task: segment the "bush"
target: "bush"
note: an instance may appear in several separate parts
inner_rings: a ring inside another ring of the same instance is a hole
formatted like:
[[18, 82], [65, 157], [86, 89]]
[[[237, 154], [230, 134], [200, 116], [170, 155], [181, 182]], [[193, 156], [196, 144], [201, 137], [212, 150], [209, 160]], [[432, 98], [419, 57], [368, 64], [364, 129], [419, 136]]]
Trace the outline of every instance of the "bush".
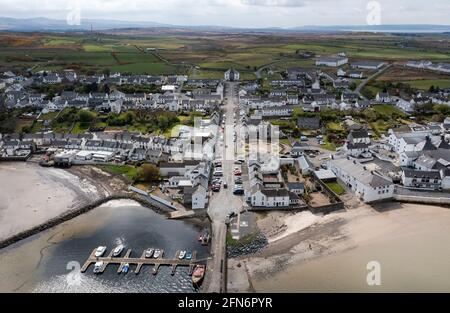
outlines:
[[159, 181], [160, 179], [160, 172], [158, 168], [155, 165], [151, 164], [143, 164], [138, 171], [137, 178], [138, 181], [143, 182], [152, 182]]
[[79, 122], [84, 123], [91, 123], [95, 118], [95, 114], [87, 110], [82, 110], [77, 113], [78, 120]]

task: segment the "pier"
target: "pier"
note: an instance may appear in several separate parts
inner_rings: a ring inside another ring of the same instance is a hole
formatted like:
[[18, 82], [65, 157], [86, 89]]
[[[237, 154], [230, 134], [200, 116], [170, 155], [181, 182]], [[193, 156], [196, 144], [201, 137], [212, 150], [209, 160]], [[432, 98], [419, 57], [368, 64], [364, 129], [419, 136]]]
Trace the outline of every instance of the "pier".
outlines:
[[89, 257], [80, 270], [82, 273], [86, 272], [89, 266], [98, 262], [103, 262], [103, 266], [98, 273], [103, 273], [109, 265], [119, 265], [118, 271], [119, 275], [126, 264], [132, 265], [136, 265], [134, 272], [136, 275], [140, 273], [142, 268], [144, 265], [153, 266], [152, 274], [156, 275], [161, 266], [168, 266], [172, 268], [171, 274], [175, 275], [178, 266], [182, 266], [189, 267], [189, 274], [192, 274], [196, 265], [203, 260], [197, 260], [197, 253], [195, 250], [192, 254], [192, 259], [188, 260], [184, 259], [178, 259], [181, 251], [177, 251], [173, 259], [164, 259], [164, 250], [161, 250], [161, 254], [159, 258], [145, 258], [145, 250], [139, 258], [131, 258], [131, 249], [128, 250], [124, 256], [113, 257], [113, 251], [111, 251], [107, 257], [95, 257], [96, 249], [94, 249]]

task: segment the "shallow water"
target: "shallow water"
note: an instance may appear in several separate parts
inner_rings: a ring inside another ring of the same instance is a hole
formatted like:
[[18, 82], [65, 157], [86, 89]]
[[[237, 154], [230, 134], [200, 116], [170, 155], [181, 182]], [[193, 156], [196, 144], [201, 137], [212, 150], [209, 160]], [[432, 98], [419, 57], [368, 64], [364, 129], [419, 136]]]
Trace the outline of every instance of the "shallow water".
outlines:
[[[450, 248], [448, 244], [450, 228], [439, 228], [435, 227], [422, 232], [378, 240], [371, 244], [359, 246], [353, 249], [295, 264], [291, 264], [278, 273], [266, 277], [253, 280], [253, 286], [257, 292], [450, 292]], [[380, 269], [377, 274], [380, 279], [380, 285], [369, 285], [366, 277], [373, 278], [373, 267], [368, 268], [368, 263], [374, 261], [379, 263]]]
[[[169, 220], [149, 209], [132, 204], [116, 202], [115, 205], [108, 205], [100, 207], [89, 213], [54, 228], [47, 234], [43, 234], [30, 238], [24, 243], [8, 248], [4, 253], [14, 254], [20, 250], [21, 257], [16, 259], [19, 263], [28, 252], [34, 257], [41, 252], [43, 256], [32, 274], [32, 283], [28, 283], [25, 288], [19, 291], [47, 292], [194, 292], [187, 267], [178, 267], [175, 276], [170, 276], [171, 269], [167, 267], [161, 267], [157, 276], [151, 275], [151, 267], [144, 266], [138, 276], [133, 273], [134, 265], [131, 266], [130, 273], [126, 275], [117, 274], [118, 265], [110, 265], [103, 275], [92, 274], [93, 264], [85, 274], [80, 274], [79, 269], [97, 246], [104, 245], [108, 247], [107, 255], [118, 243], [125, 245], [124, 255], [128, 249], [132, 249], [131, 257], [140, 257], [143, 251], [150, 247], [165, 249], [165, 257], [173, 257], [177, 250], [184, 250], [197, 251], [197, 259], [207, 258], [209, 252], [207, 247], [202, 247], [197, 240], [198, 232], [202, 229], [187, 222]], [[49, 247], [44, 246], [40, 238], [52, 234], [46, 241]]]

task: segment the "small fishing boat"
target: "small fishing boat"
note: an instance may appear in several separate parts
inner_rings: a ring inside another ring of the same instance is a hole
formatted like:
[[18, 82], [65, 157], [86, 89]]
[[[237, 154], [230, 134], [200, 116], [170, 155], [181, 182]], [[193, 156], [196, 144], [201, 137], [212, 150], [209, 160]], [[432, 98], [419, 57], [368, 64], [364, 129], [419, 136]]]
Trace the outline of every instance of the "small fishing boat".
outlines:
[[205, 266], [203, 265], [197, 265], [194, 270], [192, 275], [192, 279], [193, 285], [197, 287], [202, 283], [205, 273]]
[[95, 253], [95, 257], [102, 257], [106, 251], [107, 247], [103, 246], [101, 246], [97, 248]]
[[95, 263], [95, 264], [93, 272], [96, 274], [100, 274], [102, 268], [104, 264], [104, 262], [99, 262]]
[[205, 228], [199, 235], [198, 240], [199, 242], [203, 242], [206, 236], [207, 237], [209, 236], [209, 232], [208, 229]]
[[179, 259], [181, 260], [185, 258], [186, 254], [186, 251], [180, 251], [179, 255]]
[[148, 248], [145, 252], [145, 258], [152, 258], [153, 255], [155, 251], [155, 249], [151, 248], [149, 250]]
[[128, 273], [130, 266], [128, 263], [124, 265], [122, 269], [122, 273], [126, 274], [127, 273]]
[[185, 259], [187, 260], [191, 260], [192, 258], [192, 252], [188, 251], [186, 254]]
[[161, 256], [161, 251], [160, 249], [156, 249], [154, 252], [153, 256], [156, 260], [157, 259]]
[[120, 255], [124, 249], [124, 247], [122, 244], [118, 246], [113, 250], [113, 256], [116, 257]]
[[205, 233], [202, 239], [201, 243], [203, 246], [207, 246], [209, 244], [211, 237], [208, 231], [207, 233]]

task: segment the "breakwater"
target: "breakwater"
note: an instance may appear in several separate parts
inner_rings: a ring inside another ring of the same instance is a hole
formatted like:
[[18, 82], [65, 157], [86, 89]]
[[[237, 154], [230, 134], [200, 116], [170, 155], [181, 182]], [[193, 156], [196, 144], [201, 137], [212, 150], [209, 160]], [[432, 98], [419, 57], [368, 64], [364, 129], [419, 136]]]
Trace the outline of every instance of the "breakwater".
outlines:
[[108, 202], [115, 200], [132, 200], [137, 202], [143, 206], [150, 208], [158, 213], [165, 214], [166, 212], [155, 206], [150, 203], [141, 197], [137, 195], [131, 194], [120, 194], [116, 195], [111, 195], [95, 201], [87, 205], [72, 210], [59, 216], [49, 220], [44, 223], [5, 239], [0, 242], [0, 249], [2, 249], [44, 231], [63, 223], [73, 219], [83, 214], [87, 213], [100, 206]]

